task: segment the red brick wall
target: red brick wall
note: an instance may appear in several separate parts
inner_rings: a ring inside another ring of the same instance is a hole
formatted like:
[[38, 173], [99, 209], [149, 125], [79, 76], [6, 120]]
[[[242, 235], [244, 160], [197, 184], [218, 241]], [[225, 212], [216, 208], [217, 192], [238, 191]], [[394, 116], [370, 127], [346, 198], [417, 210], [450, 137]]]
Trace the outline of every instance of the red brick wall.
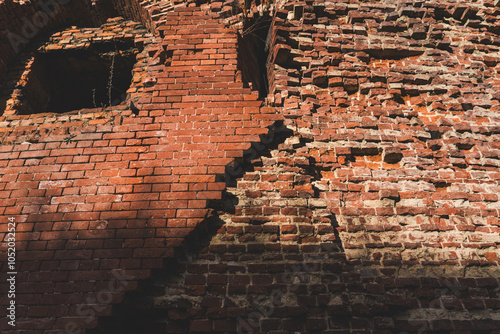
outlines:
[[[6, 218], [15, 217], [17, 224], [17, 330], [1, 324], [3, 332], [30, 333], [90, 332], [159, 333], [214, 332], [303, 333], [490, 333], [498, 329], [498, 291], [498, 127], [496, 6], [487, 1], [469, 5], [450, 3], [390, 3], [286, 2], [276, 10], [271, 32], [268, 72], [271, 94], [263, 103], [256, 92], [244, 87], [238, 68], [237, 33], [230, 27], [237, 15], [225, 21], [202, 6], [178, 7], [150, 29], [155, 35], [148, 39], [134, 97], [138, 116], [124, 106], [79, 114], [22, 116], [12, 113], [0, 117], [3, 144], [0, 148], [2, 241], [6, 234]], [[2, 295], [0, 305], [7, 306], [8, 298]]]
[[497, 241], [499, 219], [497, 135], [498, 129], [496, 111], [499, 107], [497, 93], [498, 36], [482, 26], [478, 22], [490, 22], [498, 10], [489, 2], [480, 7], [455, 4], [384, 4], [375, 2], [364, 4], [320, 3], [316, 4], [290, 3], [277, 12], [273, 30], [274, 52], [270, 57], [271, 88], [277, 105], [281, 106], [289, 126], [294, 127], [302, 141], [311, 141], [302, 148], [304, 156], [315, 161], [328, 206], [338, 219], [348, 258], [370, 264], [390, 264], [395, 261], [413, 264], [461, 265], [498, 263]]
[[[237, 64], [236, 34], [208, 12], [194, 8], [179, 8], [167, 16], [168, 29], [164, 30], [165, 40], [157, 39], [149, 49], [151, 56], [143, 82], [149, 81], [142, 97], [136, 102], [140, 110], [138, 118], [129, 111], [109, 109], [105, 112], [67, 116], [63, 115], [3, 116], [5, 138], [2, 147], [2, 217], [15, 217], [17, 224], [18, 295], [17, 300], [18, 331], [25, 332], [89, 328], [96, 326], [96, 316], [108, 314], [110, 301], [99, 295], [105, 288], [112, 296], [111, 304], [118, 302], [125, 291], [135, 288], [138, 280], [148, 277], [151, 269], [161, 267], [163, 258], [173, 256], [173, 251], [208, 213], [207, 200], [219, 199], [224, 188], [223, 178], [226, 165], [243, 154], [280, 116], [257, 100], [258, 94], [235, 81]], [[95, 304], [95, 312], [85, 312], [77, 305]], [[163, 48], [169, 56], [168, 65], [159, 62]], [[126, 282], [117, 282], [114, 273], [124, 271]], [[2, 296], [2, 306], [8, 302], [6, 296]], [[2, 223], [4, 239], [7, 226]], [[8, 330], [7, 324], [2, 324], [2, 330]]]

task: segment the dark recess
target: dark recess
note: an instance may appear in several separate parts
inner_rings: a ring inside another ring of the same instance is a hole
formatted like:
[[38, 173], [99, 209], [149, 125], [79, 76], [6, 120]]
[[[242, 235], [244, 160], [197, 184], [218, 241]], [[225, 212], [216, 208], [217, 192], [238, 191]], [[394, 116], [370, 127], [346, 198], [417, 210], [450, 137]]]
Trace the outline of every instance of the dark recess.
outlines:
[[268, 93], [268, 87], [266, 63], [268, 54], [266, 47], [266, 41], [272, 20], [270, 16], [265, 14], [256, 18], [247, 19], [242, 33], [238, 35], [238, 69], [241, 70], [242, 78], [245, 83], [251, 83], [253, 89], [259, 91], [259, 98], [265, 98]]
[[[89, 45], [74, 45], [74, 49], [46, 49], [52, 36], [64, 30], [57, 29], [47, 33], [42, 33], [26, 46], [27, 50], [20, 53], [16, 62], [9, 70], [4, 81], [0, 80], [0, 107], [5, 109], [10, 98], [14, 100], [10, 102], [14, 107], [17, 115], [25, 115], [43, 113], [62, 113], [84, 109], [92, 109], [121, 104], [126, 98], [126, 92], [130, 87], [133, 75], [132, 70], [137, 61], [135, 56], [143, 50], [143, 45], [135, 45], [133, 37], [118, 38], [110, 40], [94, 41]], [[108, 83], [112, 77], [112, 89], [109, 95]], [[113, 75], [110, 73], [114, 57]]]
[[[135, 52], [131, 50], [120, 52], [111, 52], [101, 53], [94, 49], [88, 49], [83, 51], [40, 54], [36, 60], [37, 66], [32, 69], [37, 72], [30, 74], [38, 78], [40, 82], [45, 84], [45, 94], [41, 94], [40, 90], [33, 85], [28, 85], [26, 93], [28, 100], [38, 100], [39, 112], [52, 112], [61, 113], [84, 108], [106, 107], [110, 105], [118, 105], [126, 99], [126, 92], [130, 85], [132, 78], [132, 69], [135, 62]], [[109, 95], [108, 84], [112, 80], [111, 95]]]

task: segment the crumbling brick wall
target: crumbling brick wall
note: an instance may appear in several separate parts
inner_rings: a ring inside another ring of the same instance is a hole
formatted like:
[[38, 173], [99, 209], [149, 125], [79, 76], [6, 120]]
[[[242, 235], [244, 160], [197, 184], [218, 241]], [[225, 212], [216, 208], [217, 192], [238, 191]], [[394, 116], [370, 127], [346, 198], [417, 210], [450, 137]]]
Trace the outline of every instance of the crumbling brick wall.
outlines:
[[499, 106], [497, 95], [498, 36], [485, 24], [492, 21], [497, 10], [491, 3], [465, 5], [416, 2], [380, 2], [360, 4], [328, 3], [309, 4], [288, 2], [278, 13], [274, 22], [273, 39], [276, 46], [270, 56], [270, 74], [276, 105], [282, 105], [287, 124], [309, 141], [306, 145], [309, 158], [317, 162], [329, 207], [336, 215], [341, 227], [348, 258], [383, 264], [398, 261], [413, 263], [457, 264], [464, 265], [497, 262], [498, 204], [498, 128], [496, 111]]
[[464, 4], [457, 2], [311, 2], [288, 1], [272, 6], [253, 4], [249, 12], [257, 15], [257, 6], [273, 18], [267, 44], [268, 98], [261, 102], [258, 92], [245, 87], [238, 65], [237, 30], [244, 12], [241, 4], [215, 2], [205, 5], [179, 6], [151, 25], [127, 15], [151, 29], [136, 85], [135, 110], [127, 104], [81, 114], [35, 115], [4, 114], [0, 119], [3, 129], [1, 195], [3, 217], [16, 217], [18, 231], [18, 333], [56, 333], [86, 329], [91, 333], [195, 333], [255, 332], [262, 333], [491, 333], [497, 331], [500, 303], [498, 293], [498, 127], [497, 66], [499, 57], [496, 3], [485, 1]]

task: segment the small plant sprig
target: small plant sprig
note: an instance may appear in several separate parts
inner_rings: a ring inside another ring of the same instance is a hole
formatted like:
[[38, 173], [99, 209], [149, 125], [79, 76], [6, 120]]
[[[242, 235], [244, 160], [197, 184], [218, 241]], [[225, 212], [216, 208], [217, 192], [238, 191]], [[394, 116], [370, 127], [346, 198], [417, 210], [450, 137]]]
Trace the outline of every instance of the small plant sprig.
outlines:
[[110, 74], [108, 82], [108, 87], [107, 85], [108, 91], [108, 96], [109, 106], [113, 105], [112, 104], [112, 90], [113, 84], [112, 86], [114, 71], [115, 57], [116, 53], [113, 53], [112, 56], [112, 60], [110, 70]]
[[67, 144], [69, 144], [73, 139], [74, 138], [76, 137], [76, 134], [70, 134], [70, 135], [64, 138], [63, 141]]
[[96, 88], [92, 89], [92, 94], [93, 104], [94, 108], [97, 108], [96, 101], [96, 89], [94, 89]]

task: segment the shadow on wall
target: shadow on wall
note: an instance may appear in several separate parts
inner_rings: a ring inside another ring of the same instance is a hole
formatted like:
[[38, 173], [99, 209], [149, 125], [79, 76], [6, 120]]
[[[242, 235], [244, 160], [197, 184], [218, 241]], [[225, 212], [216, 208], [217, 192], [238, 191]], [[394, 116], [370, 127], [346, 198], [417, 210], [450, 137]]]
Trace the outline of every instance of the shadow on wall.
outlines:
[[[338, 242], [305, 245], [279, 241], [284, 232], [278, 225], [235, 224], [225, 214], [209, 217], [188, 238], [185, 246], [179, 250], [175, 260], [168, 261], [163, 270], [157, 270], [148, 281], [141, 282], [139, 289], [128, 294], [123, 303], [115, 307], [112, 317], [101, 318], [97, 329], [87, 332], [91, 334], [112, 333], [183, 333], [196, 332], [215, 333], [258, 332], [281, 328], [282, 324], [276, 325], [276, 318], [284, 318], [284, 322], [293, 322], [295, 327], [305, 325], [309, 318], [328, 312], [328, 303], [335, 297], [328, 294], [327, 287], [335, 284], [345, 262], [345, 258]], [[348, 327], [348, 319], [335, 318], [337, 322], [344, 321]]]
[[[300, 158], [297, 153], [304, 144], [294, 140], [292, 132], [282, 126], [282, 131], [274, 131], [274, 136], [263, 149], [250, 152], [232, 168], [227, 181], [228, 188], [223, 201], [211, 203], [214, 213], [202, 222], [188, 237], [182, 247], [177, 249], [176, 257], [166, 263], [164, 269], [155, 271], [150, 279], [141, 282], [137, 290], [128, 294], [123, 302], [115, 308], [112, 316], [100, 319], [99, 326], [90, 334], [113, 333], [268, 333], [274, 331], [286, 333], [375, 332], [379, 330], [395, 334], [450, 333], [459, 329], [476, 334], [491, 333], [499, 324], [484, 313], [486, 309], [498, 309], [498, 280], [493, 277], [445, 277], [438, 275], [406, 275], [400, 273], [401, 266], [371, 266], [347, 261], [339, 236], [336, 217], [332, 215], [313, 223], [303, 219], [309, 216], [307, 209], [295, 211], [300, 195], [288, 197], [290, 206], [283, 206], [280, 216], [290, 215], [297, 221], [273, 221], [262, 215], [269, 206], [267, 200], [284, 200], [277, 195], [282, 189], [270, 187], [260, 193], [252, 185], [280, 183], [289, 171], [295, 171], [294, 181], [307, 179], [314, 185], [314, 163], [303, 159], [293, 162], [292, 157]], [[327, 240], [315, 239], [321, 230], [334, 233], [334, 237]], [[311, 190], [309, 199], [316, 200], [315, 189]], [[303, 184], [297, 183], [298, 189], [309, 190]], [[320, 223], [328, 220], [329, 224]]]
[[[323, 242], [307, 242], [314, 233], [308, 228], [312, 225], [300, 224], [299, 228], [290, 222], [266, 221], [248, 211], [242, 214], [241, 210], [255, 210], [238, 184], [252, 175], [265, 174], [262, 160], [274, 158], [278, 148], [293, 132], [278, 123], [266, 138], [246, 152], [244, 158], [228, 169], [225, 177], [228, 188], [223, 199], [210, 203], [214, 213], [202, 222], [186, 239], [182, 247], [178, 248], [175, 259], [168, 260], [163, 269], [155, 271], [150, 279], [142, 282], [137, 290], [128, 294], [123, 302], [115, 307], [112, 316], [100, 319], [99, 326], [90, 334], [113, 333], [183, 333], [194, 332], [217, 333], [266, 332], [279, 329], [283, 326], [303, 330], [307, 328], [327, 328], [328, 312], [332, 312], [331, 302], [337, 298], [331, 291], [340, 291], [337, 283], [345, 265], [345, 259], [334, 216], [324, 217], [331, 225], [322, 224], [323, 230], [330, 229], [335, 237]], [[309, 212], [305, 211], [292, 214], [293, 207], [284, 207], [283, 213], [288, 212], [297, 222], [305, 220]], [[349, 320], [343, 315], [332, 317], [347, 329]], [[335, 308], [342, 309], [345, 304], [341, 301]], [[314, 325], [308, 319], [320, 317]]]

